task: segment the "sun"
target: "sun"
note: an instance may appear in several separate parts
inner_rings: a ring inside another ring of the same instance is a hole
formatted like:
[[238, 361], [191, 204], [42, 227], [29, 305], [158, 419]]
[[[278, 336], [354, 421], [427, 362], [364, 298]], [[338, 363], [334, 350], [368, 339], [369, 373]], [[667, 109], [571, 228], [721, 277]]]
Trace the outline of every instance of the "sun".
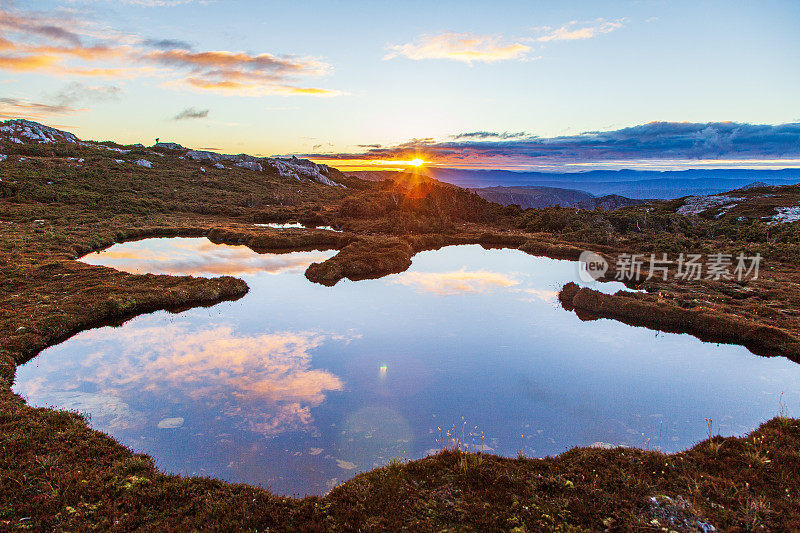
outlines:
[[410, 165], [417, 167], [419, 167], [423, 165], [424, 164], [424, 160], [418, 158], [410, 161]]

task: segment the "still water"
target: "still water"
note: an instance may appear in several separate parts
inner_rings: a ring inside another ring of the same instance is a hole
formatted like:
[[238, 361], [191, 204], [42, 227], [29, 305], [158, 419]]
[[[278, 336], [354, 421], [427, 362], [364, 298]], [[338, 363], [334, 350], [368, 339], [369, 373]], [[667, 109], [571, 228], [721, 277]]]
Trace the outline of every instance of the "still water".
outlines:
[[[578, 279], [574, 262], [533, 257], [515, 250], [485, 250], [478, 246], [458, 246], [417, 254], [409, 271], [380, 279], [320, 286], [303, 277], [308, 264], [331, 257], [335, 252], [304, 252], [259, 255], [242, 246], [215, 245], [205, 239], [173, 238], [123, 243], [81, 260], [127, 271], [211, 276], [229, 274], [245, 278], [251, 290], [243, 299], [178, 313], [158, 312], [134, 318], [121, 326], [92, 329], [48, 349], [18, 369], [14, 389], [34, 405], [66, 408], [90, 414], [90, 424], [135, 450], [148, 453], [165, 471], [257, 484], [286, 495], [321, 494], [357, 473], [399, 458], [418, 458], [437, 450], [449, 432], [483, 435], [484, 449], [499, 455], [553, 456], [574, 446], [629, 445], [675, 451], [691, 446], [706, 436], [706, 417], [725, 435], [745, 433], [778, 413], [782, 401], [792, 414], [800, 399], [800, 366], [782, 358], [758, 358], [743, 347], [705, 343], [686, 335], [658, 333], [608, 320], [584, 322], [557, 306], [556, 293], [564, 283]], [[623, 287], [611, 282], [597, 287], [610, 293]]]

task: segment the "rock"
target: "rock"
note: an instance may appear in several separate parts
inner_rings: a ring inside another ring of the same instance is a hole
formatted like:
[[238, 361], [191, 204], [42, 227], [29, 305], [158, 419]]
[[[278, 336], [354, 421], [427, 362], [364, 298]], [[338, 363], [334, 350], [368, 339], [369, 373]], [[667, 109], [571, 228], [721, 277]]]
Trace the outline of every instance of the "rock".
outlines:
[[167, 142], [159, 142], [154, 145], [154, 146], [158, 148], [161, 148], [177, 150], [184, 149], [184, 147], [177, 143]]
[[214, 166], [219, 169], [225, 169], [224, 165], [220, 164], [222, 163], [217, 162]]
[[97, 147], [103, 148], [107, 150], [117, 152], [122, 154], [126, 154], [130, 153], [131, 150], [117, 148], [105, 146], [106, 145], [98, 145]]
[[0, 162], [8, 160], [7, 159], [7, 155], [3, 154], [0, 154]]
[[266, 163], [276, 169], [280, 176], [294, 178], [299, 180], [308, 179], [329, 186], [344, 186], [329, 179], [330, 169], [327, 165], [316, 164], [306, 159], [300, 159], [294, 156], [288, 159], [274, 158], [269, 158], [265, 159]]
[[26, 119], [15, 119], [0, 123], [0, 133], [9, 135], [11, 142], [22, 144], [23, 142], [20, 137], [24, 138], [32, 142], [43, 143], [52, 143], [59, 142], [78, 143], [79, 139], [74, 134], [43, 125]]
[[800, 221], [800, 206], [795, 207], [775, 207], [778, 213], [772, 217], [769, 223], [771, 225], [782, 223], [790, 223]]
[[255, 171], [261, 172], [264, 169], [260, 163], [249, 161], [240, 161], [235, 164], [235, 166]]
[[737, 197], [722, 195], [709, 195], [707, 196], [691, 196], [686, 198], [683, 205], [676, 210], [678, 214], [689, 216], [698, 214], [713, 208], [725, 206], [739, 202], [744, 199], [741, 197]]
[[213, 152], [205, 151], [194, 150], [190, 150], [185, 154], [188, 158], [199, 161], [208, 161], [213, 162], [222, 160], [223, 158], [221, 155]]
[[148, 168], [152, 168], [153, 163], [149, 161], [144, 159], [140, 159], [135, 162], [136, 165], [142, 166]]

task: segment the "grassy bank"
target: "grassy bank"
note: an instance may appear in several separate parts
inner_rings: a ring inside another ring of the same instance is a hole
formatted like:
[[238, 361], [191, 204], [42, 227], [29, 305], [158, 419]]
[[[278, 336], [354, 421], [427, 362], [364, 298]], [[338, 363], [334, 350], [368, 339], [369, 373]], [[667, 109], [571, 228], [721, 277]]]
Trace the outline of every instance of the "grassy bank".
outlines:
[[[353, 184], [345, 190], [239, 169], [201, 171], [168, 151], [153, 169], [125, 167], [94, 152], [56, 154], [27, 154], [31, 160], [4, 165], [0, 204], [0, 273], [3, 281], [0, 308], [0, 528], [47, 530], [185, 530], [189, 529], [418, 530], [703, 530], [709, 523], [722, 530], [788, 530], [800, 528], [800, 422], [780, 416], [743, 438], [712, 437], [687, 451], [672, 455], [636, 449], [574, 449], [554, 459], [506, 458], [447, 450], [422, 460], [397, 463], [359, 475], [322, 498], [285, 499], [258, 488], [206, 479], [164, 475], [145, 456], [134, 454], [108, 436], [90, 429], [78, 414], [28, 406], [10, 390], [16, 365], [76, 331], [158, 309], [179, 309], [242, 296], [248, 288], [241, 280], [127, 274], [74, 261], [77, 256], [119, 241], [155, 236], [206, 236], [215, 242], [246, 245], [260, 252], [335, 248], [340, 254], [307, 270], [308, 279], [330, 285], [343, 278], [362, 279], [405, 270], [416, 252], [452, 244], [478, 243], [488, 247], [518, 248], [530, 254], [573, 259], [586, 247], [608, 254], [688, 245], [702, 249], [763, 250], [766, 268], [761, 279], [741, 285], [709, 281], [685, 284], [652, 280], [640, 285], [637, 295], [601, 296], [568, 288], [562, 301], [585, 313], [631, 321], [640, 316], [663, 317], [643, 325], [702, 335], [715, 332], [767, 355], [790, 355], [799, 337], [800, 281], [793, 257], [797, 246], [790, 229], [777, 229], [763, 239], [721, 230], [712, 236], [714, 221], [687, 222], [667, 203], [648, 213], [634, 210], [617, 213], [558, 211], [549, 227], [540, 213], [500, 207], [453, 188], [427, 184]], [[291, 220], [332, 224], [347, 231], [298, 230], [277, 231], [252, 225], [256, 222]], [[66, 155], [95, 158], [80, 167]]]

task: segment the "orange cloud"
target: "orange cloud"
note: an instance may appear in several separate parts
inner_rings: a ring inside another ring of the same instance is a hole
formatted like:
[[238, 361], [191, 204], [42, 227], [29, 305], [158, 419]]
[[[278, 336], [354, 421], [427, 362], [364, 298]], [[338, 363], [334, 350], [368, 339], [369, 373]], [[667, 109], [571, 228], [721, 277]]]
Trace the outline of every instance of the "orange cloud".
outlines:
[[314, 422], [310, 411], [323, 403], [328, 392], [344, 390], [344, 381], [326, 370], [312, 368], [312, 352], [328, 340], [341, 341], [347, 338], [311, 332], [280, 332], [249, 336], [236, 334], [231, 326], [218, 326], [194, 331], [185, 324], [170, 324], [151, 327], [137, 327], [130, 325], [109, 335], [108, 330], [100, 329], [83, 333], [72, 342], [88, 344], [92, 354], [69, 371], [84, 381], [95, 382], [100, 393], [125, 400], [139, 395], [144, 391], [167, 397], [174, 403], [199, 405], [217, 415], [231, 417], [237, 425], [271, 436], [288, 431], [304, 429]]
[[460, 61], [470, 64], [474, 61], [491, 62], [524, 58], [530, 47], [521, 43], [511, 43], [503, 42], [499, 36], [481, 36], [465, 33], [446, 32], [438, 35], [423, 35], [416, 42], [400, 45], [389, 46], [390, 51], [383, 59], [389, 59], [402, 56], [415, 60], [428, 59], [446, 59]]
[[397, 275], [391, 282], [413, 287], [420, 291], [434, 293], [442, 296], [471, 293], [480, 293], [487, 292], [493, 289], [511, 287], [520, 283], [516, 280], [500, 273], [485, 271], [469, 271], [462, 269], [457, 271], [436, 273], [408, 272]]
[[[340, 91], [297, 85], [296, 78], [321, 76], [331, 71], [330, 65], [318, 59], [266, 53], [254, 54], [221, 50], [211, 51], [192, 51], [187, 44], [167, 39], [156, 40], [121, 34], [104, 28], [100, 29], [87, 22], [53, 17], [37, 12], [27, 12], [0, 7], [0, 29], [9, 34], [11, 40], [0, 36], [0, 51], [14, 52], [0, 57], [0, 70], [23, 71], [38, 71], [55, 75], [94, 77], [126, 77], [154, 75], [173, 78], [165, 85], [247, 96], [258, 96], [267, 94], [286, 95], [334, 96], [345, 94]], [[98, 67], [73, 64], [74, 60], [89, 63], [102, 61], [108, 63]], [[130, 67], [134, 65], [159, 65], [158, 71]]]
[[0, 69], [15, 71], [31, 71], [48, 69], [59, 62], [59, 57], [52, 55], [42, 55], [14, 56], [0, 55]]

